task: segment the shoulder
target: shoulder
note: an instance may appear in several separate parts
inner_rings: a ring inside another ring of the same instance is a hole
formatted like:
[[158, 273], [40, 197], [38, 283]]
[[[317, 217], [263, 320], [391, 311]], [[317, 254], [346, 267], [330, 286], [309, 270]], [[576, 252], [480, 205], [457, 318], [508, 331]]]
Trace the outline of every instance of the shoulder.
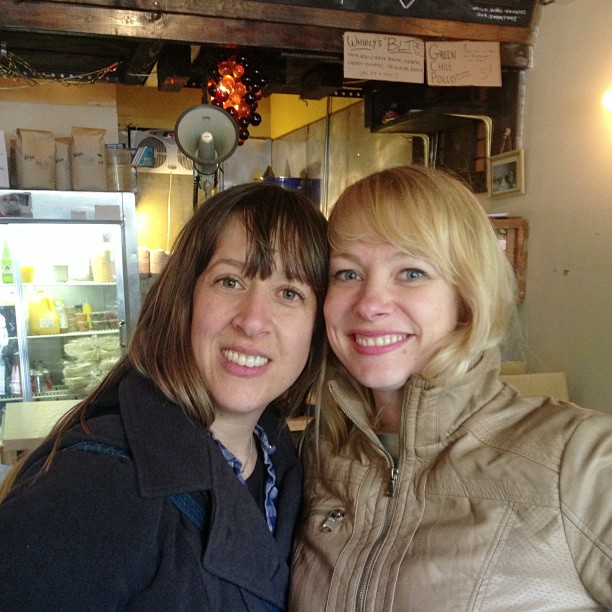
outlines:
[[608, 610], [612, 605], [612, 483], [612, 416], [594, 412], [582, 421], [569, 438], [561, 462], [559, 482], [559, 491], [564, 527], [575, 564], [585, 585]]
[[567, 446], [578, 429], [590, 422], [598, 421], [608, 432], [612, 432], [612, 417], [568, 402], [560, 402], [548, 397], [523, 397], [515, 394], [509, 387], [505, 387], [501, 394], [493, 401], [479, 410], [461, 426], [474, 433], [483, 444], [518, 454], [558, 471]]
[[[138, 495], [134, 466], [129, 458], [104, 456], [67, 449], [58, 453], [48, 472], [40, 472], [40, 463], [35, 463], [21, 476], [19, 484], [0, 506], [0, 540], [11, 555], [0, 555], [0, 582], [11, 585], [10, 602], [23, 602], [36, 608], [36, 601], [54, 602], [54, 597], [64, 597], [63, 602], [79, 602], [79, 591], [85, 593], [101, 581], [116, 585], [115, 594], [139, 589], [155, 574], [156, 550], [163, 510], [163, 499], [144, 499]], [[41, 571], [45, 576], [47, 586], [54, 583], [54, 588], [44, 589], [40, 579]], [[100, 602], [105, 596], [101, 593], [89, 594]]]

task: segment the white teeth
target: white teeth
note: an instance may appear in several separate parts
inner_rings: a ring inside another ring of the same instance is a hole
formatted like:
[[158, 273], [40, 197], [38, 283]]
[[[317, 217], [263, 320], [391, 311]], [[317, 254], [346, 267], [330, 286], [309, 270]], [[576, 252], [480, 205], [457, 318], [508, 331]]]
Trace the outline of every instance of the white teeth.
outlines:
[[230, 361], [239, 365], [251, 368], [254, 367], [260, 367], [266, 364], [270, 360], [261, 356], [248, 355], [229, 350], [224, 350], [223, 353], [224, 357]]
[[355, 339], [358, 344], [365, 347], [385, 346], [399, 342], [405, 339], [407, 335], [403, 334], [399, 335], [393, 334], [394, 335], [389, 335], [373, 337], [369, 336], [355, 336]]

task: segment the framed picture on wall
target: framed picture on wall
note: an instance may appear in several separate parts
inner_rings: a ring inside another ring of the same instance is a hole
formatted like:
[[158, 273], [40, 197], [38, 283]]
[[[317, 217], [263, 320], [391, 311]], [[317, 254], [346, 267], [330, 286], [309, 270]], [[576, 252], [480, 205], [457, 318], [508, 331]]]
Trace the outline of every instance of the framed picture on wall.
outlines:
[[524, 158], [524, 153], [523, 149], [518, 149], [512, 151], [489, 157], [488, 172], [489, 195], [491, 198], [525, 193]]

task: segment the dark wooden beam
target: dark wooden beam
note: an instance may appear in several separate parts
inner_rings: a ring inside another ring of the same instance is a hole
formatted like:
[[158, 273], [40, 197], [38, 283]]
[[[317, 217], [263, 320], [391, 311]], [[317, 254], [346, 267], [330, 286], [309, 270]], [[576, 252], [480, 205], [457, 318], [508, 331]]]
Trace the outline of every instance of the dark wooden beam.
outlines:
[[443, 20], [402, 17], [319, 8], [299, 7], [243, 0], [225, 0], [221, 2], [211, 2], [207, 0], [113, 0], [48, 0], [44, 2], [32, 1], [0, 0], [0, 27], [43, 31], [50, 30], [92, 35], [133, 37], [191, 43], [264, 47], [301, 51], [337, 53], [342, 52], [342, 33], [347, 30], [386, 33], [427, 38], [459, 39], [531, 44], [534, 38], [534, 24], [531, 28], [477, 24]]
[[157, 62], [164, 45], [163, 41], [140, 41], [135, 50], [123, 68], [123, 84], [130, 85], [144, 85]]

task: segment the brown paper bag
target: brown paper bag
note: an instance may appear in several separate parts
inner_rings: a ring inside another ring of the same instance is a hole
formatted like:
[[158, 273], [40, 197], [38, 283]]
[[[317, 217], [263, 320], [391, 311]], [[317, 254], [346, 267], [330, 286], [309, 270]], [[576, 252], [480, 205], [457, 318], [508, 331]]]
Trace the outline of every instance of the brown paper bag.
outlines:
[[106, 129], [73, 127], [72, 133], [71, 169], [73, 190], [98, 191], [107, 191], [106, 154], [104, 140]]
[[53, 133], [49, 131], [34, 130], [18, 128], [16, 132], [17, 136], [16, 145], [16, 159], [17, 189], [41, 189], [54, 190], [56, 186], [55, 165], [55, 141]]

